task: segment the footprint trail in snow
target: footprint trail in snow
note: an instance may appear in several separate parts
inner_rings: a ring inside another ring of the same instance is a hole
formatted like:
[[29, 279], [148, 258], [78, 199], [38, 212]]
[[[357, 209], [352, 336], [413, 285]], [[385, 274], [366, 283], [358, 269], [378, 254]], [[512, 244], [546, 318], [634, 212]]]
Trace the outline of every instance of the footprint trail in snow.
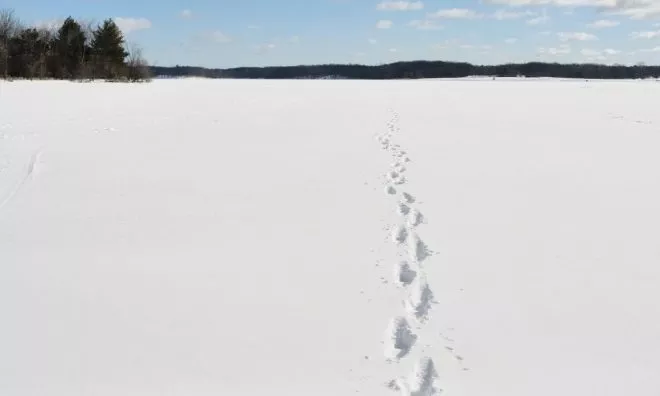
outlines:
[[[387, 131], [378, 138], [382, 149], [390, 153], [393, 160], [389, 170], [385, 174], [385, 195], [396, 197], [396, 213], [401, 217], [401, 222], [391, 228], [391, 239], [397, 247], [401, 256], [407, 257], [406, 261], [399, 259], [394, 268], [394, 285], [406, 293], [402, 299], [399, 311], [394, 314], [386, 331], [385, 349], [384, 353], [387, 360], [396, 364], [410, 355], [421, 340], [412, 330], [410, 323], [415, 323], [418, 329], [422, 328], [429, 318], [433, 302], [433, 293], [425, 275], [422, 264], [429, 260], [434, 253], [418, 235], [416, 229], [422, 224], [426, 223], [426, 219], [415, 205], [418, 201], [415, 195], [407, 191], [399, 193], [397, 187], [407, 184], [407, 163], [411, 161], [406, 151], [392, 141], [393, 135], [399, 132], [398, 115], [395, 113], [387, 124]], [[432, 396], [440, 393], [437, 382], [438, 375], [433, 360], [429, 357], [423, 357], [415, 364], [413, 371], [387, 383], [390, 389], [398, 391], [404, 396]]]

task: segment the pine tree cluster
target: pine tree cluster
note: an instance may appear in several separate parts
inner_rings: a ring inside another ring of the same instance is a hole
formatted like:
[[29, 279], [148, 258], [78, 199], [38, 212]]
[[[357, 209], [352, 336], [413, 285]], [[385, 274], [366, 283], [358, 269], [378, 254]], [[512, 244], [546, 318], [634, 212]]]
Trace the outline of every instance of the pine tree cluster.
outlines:
[[0, 10], [0, 78], [24, 78], [28, 79], [39, 78], [62, 79], [101, 79], [115, 81], [145, 81], [149, 79], [149, 67], [138, 47], [128, 50], [122, 31], [112, 19], [107, 19], [97, 26], [83, 25], [71, 17], [66, 18], [60, 27], [55, 29], [31, 27], [22, 27], [11, 10]]

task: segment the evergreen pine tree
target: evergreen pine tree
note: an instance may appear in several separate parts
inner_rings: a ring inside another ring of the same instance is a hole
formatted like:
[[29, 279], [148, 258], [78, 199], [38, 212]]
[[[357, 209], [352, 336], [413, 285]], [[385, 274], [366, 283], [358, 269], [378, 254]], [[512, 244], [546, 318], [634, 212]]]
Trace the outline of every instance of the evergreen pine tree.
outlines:
[[80, 76], [86, 55], [86, 43], [87, 39], [79, 23], [69, 16], [64, 22], [62, 26], [59, 30], [55, 39], [55, 46], [58, 55], [56, 77], [71, 78], [76, 78]]
[[47, 46], [47, 43], [43, 41], [37, 29], [31, 28], [21, 30], [15, 37], [10, 40], [9, 54], [10, 56], [9, 69], [9, 73], [12, 77], [31, 78], [38, 76], [39, 72], [39, 64], [42, 54]]
[[124, 47], [124, 38], [120, 29], [112, 19], [106, 19], [93, 33], [93, 37], [90, 45], [95, 69], [95, 77], [110, 79], [116, 79], [125, 73], [125, 58], [129, 55]]

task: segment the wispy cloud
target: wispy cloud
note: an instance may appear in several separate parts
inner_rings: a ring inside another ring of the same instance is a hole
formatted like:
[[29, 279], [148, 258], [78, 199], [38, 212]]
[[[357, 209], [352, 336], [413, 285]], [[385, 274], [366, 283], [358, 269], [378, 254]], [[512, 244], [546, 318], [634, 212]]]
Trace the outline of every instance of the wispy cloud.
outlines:
[[544, 55], [559, 56], [570, 54], [572, 50], [570, 46], [567, 44], [562, 44], [561, 46], [555, 47], [546, 48], [544, 47], [538, 48], [537, 52]]
[[587, 24], [587, 27], [595, 29], [611, 28], [612, 27], [618, 26], [621, 22], [614, 20], [600, 19], [602, 20], [597, 20], [591, 23]]
[[491, 14], [491, 18], [498, 20], [505, 20], [518, 19], [526, 17], [531, 17], [539, 14], [528, 10], [522, 11], [515, 11], [504, 9], [500, 9]]
[[660, 37], [660, 31], [637, 31], [639, 32], [634, 32], [630, 33], [630, 37], [633, 39], [650, 39], [658, 37]]
[[390, 20], [379, 20], [376, 25], [376, 28], [381, 29], [388, 29], [392, 27], [393, 26], [393, 22]]
[[407, 11], [420, 10], [424, 8], [424, 3], [421, 1], [383, 1], [377, 5], [377, 9], [383, 11]]
[[276, 44], [272, 43], [265, 43], [267, 44], [263, 44], [255, 46], [256, 51], [259, 53], [266, 53], [271, 51], [275, 49], [276, 48]]
[[542, 14], [534, 18], [528, 19], [525, 24], [532, 25], [539, 25], [547, 23], [550, 21], [550, 17], [547, 14], [547, 12], [544, 8]]
[[228, 43], [233, 41], [231, 37], [230, 37], [224, 33], [218, 30], [214, 31], [209, 34], [209, 37], [213, 42], [218, 43]]
[[443, 9], [427, 15], [432, 18], [457, 19], [478, 19], [483, 17], [483, 14], [478, 13], [474, 10], [462, 8], [453, 8], [449, 9]]
[[124, 34], [128, 34], [131, 32], [141, 30], [148, 29], [152, 27], [151, 21], [145, 18], [116, 17], [112, 19], [122, 31]]
[[557, 37], [562, 41], [590, 41], [597, 40], [596, 36], [592, 34], [583, 32], [558, 32]]
[[621, 53], [621, 51], [610, 48], [604, 49], [603, 50], [586, 48], [579, 52], [589, 61], [604, 61], [613, 56], [615, 56]]
[[660, 2], [656, 0], [484, 0], [485, 3], [502, 5], [517, 6], [548, 6], [565, 7], [571, 9], [581, 7], [589, 7], [597, 9], [613, 15], [619, 15], [628, 17], [631, 19], [649, 19], [655, 17], [660, 16]]
[[50, 19], [52, 20], [47, 20], [39, 21], [35, 22], [34, 26], [39, 29], [54, 30], [59, 29], [62, 25], [64, 21], [63, 19]]
[[413, 20], [409, 22], [409, 26], [416, 28], [414, 29], [423, 30], [438, 30], [442, 29], [442, 26], [432, 20]]
[[183, 19], [188, 19], [192, 18], [193, 14], [193, 12], [189, 9], [185, 9], [180, 12], [180, 17], [185, 18]]

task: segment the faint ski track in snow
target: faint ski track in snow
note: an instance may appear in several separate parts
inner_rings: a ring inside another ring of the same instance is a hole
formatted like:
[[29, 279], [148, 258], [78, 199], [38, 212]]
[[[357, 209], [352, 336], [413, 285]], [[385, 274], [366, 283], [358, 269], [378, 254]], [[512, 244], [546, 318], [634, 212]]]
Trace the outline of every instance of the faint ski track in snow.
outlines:
[[0, 202], [0, 210], [6, 205], [15, 197], [25, 184], [27, 182], [38, 172], [38, 168], [42, 150], [40, 149], [35, 152], [31, 157], [24, 175], [14, 188], [10, 190], [8, 194]]
[[[391, 240], [408, 254], [409, 261], [399, 261], [394, 268], [394, 284], [408, 293], [407, 297], [403, 299], [402, 305], [408, 318], [421, 325], [427, 321], [433, 302], [433, 294], [422, 269], [422, 264], [434, 254], [413, 229], [425, 222], [425, 218], [418, 209], [412, 206], [418, 201], [415, 196], [407, 192], [401, 192], [395, 211], [403, 218], [401, 223], [391, 228]], [[439, 394], [440, 390], [436, 384], [437, 374], [433, 360], [429, 356], [420, 359], [410, 375], [392, 380], [386, 384], [390, 389], [400, 391], [403, 396], [430, 396]], [[389, 152], [394, 160], [385, 176], [385, 191], [387, 195], [397, 196], [396, 185], [403, 185], [408, 181], [403, 173], [408, 171], [405, 164], [411, 161], [406, 152], [399, 145], [392, 142], [393, 135], [399, 131], [398, 114], [394, 113], [388, 123], [386, 132], [378, 137], [382, 149]], [[387, 330], [388, 338], [385, 343], [385, 355], [389, 361], [397, 363], [409, 354], [418, 340], [418, 336], [412, 333], [408, 319], [404, 316], [396, 315], [391, 321]], [[452, 356], [457, 357], [451, 350]]]

